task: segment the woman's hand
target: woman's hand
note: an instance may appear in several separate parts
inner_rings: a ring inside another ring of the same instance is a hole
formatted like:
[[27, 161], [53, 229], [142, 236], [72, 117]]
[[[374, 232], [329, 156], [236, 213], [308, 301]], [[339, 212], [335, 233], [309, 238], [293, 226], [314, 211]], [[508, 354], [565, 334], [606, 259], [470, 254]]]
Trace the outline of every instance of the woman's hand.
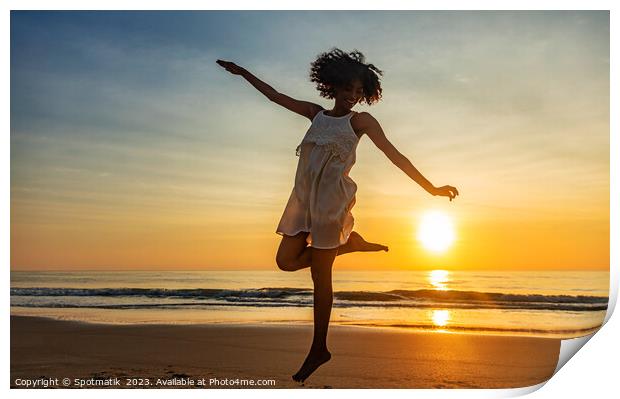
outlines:
[[216, 62], [221, 66], [231, 73], [237, 75], [242, 75], [246, 70], [242, 67], [239, 66], [232, 62], [221, 60], [219, 58]]
[[446, 196], [450, 198], [450, 202], [454, 198], [459, 194], [457, 189], [452, 186], [447, 185], [440, 187], [436, 187], [434, 188], [432, 193], [434, 196], [438, 195], [442, 196]]

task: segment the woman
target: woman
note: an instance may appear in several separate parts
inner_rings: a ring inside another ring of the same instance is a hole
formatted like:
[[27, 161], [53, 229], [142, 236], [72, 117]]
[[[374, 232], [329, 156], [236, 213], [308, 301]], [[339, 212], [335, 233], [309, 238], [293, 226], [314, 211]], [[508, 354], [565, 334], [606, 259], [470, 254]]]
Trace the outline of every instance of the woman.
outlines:
[[355, 150], [362, 135], [366, 134], [379, 149], [399, 168], [432, 195], [446, 196], [451, 200], [459, 193], [454, 186], [435, 187], [387, 139], [380, 125], [370, 113], [351, 111], [354, 106], [364, 100], [369, 106], [380, 100], [382, 91], [378, 77], [383, 73], [372, 64], [365, 64], [363, 54], [356, 50], [348, 54], [334, 47], [330, 52], [320, 54], [311, 64], [310, 77], [322, 97], [335, 100], [330, 111], [311, 102], [297, 100], [277, 91], [240, 66], [228, 61], [217, 60], [218, 64], [230, 72], [243, 77], [270, 100], [296, 113], [307, 117], [312, 123], [296, 150], [299, 157], [294, 186], [276, 231], [282, 238], [275, 260], [281, 270], [292, 271], [310, 267], [314, 286], [314, 338], [308, 355], [298, 372], [291, 377], [296, 381], [303, 382], [321, 365], [330, 360], [331, 355], [327, 348], [326, 340], [333, 299], [331, 271], [335, 256], [350, 252], [389, 250], [385, 245], [366, 242], [358, 233], [352, 230], [354, 221], [351, 210], [355, 202], [356, 183], [348, 176], [355, 161]]

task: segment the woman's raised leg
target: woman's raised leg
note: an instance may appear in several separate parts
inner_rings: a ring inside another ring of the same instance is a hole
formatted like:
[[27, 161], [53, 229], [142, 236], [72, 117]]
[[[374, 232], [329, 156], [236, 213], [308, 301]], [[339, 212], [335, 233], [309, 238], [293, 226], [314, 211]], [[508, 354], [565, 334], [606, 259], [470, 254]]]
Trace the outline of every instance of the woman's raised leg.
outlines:
[[307, 232], [301, 232], [293, 236], [283, 235], [276, 255], [276, 262], [279, 268], [284, 271], [294, 271], [300, 269], [300, 257], [304, 252], [307, 247], [307, 243], [306, 239], [309, 233]]
[[[302, 232], [295, 236], [283, 236], [276, 259], [279, 268], [284, 271], [296, 271], [310, 266], [312, 262], [312, 248], [306, 245], [307, 232]], [[338, 248], [337, 256], [351, 252], [355, 252], [388, 251], [388, 247], [380, 244], [367, 242], [363, 238], [359, 233], [352, 231], [347, 242]]]
[[312, 252], [312, 260], [311, 271], [314, 288], [314, 335], [310, 350], [303, 364], [297, 373], [291, 377], [296, 381], [302, 382], [307, 378], [320, 366], [331, 359], [331, 355], [327, 348], [327, 334], [333, 301], [332, 278], [332, 269], [333, 263], [337, 254], [338, 248], [330, 249], [323, 249], [311, 248]]

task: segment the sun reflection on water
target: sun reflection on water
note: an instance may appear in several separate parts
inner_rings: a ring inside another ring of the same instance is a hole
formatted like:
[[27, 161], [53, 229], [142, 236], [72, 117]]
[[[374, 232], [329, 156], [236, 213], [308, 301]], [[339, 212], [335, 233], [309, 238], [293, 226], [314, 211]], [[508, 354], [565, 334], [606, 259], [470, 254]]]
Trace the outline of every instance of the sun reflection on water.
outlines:
[[446, 270], [432, 270], [428, 272], [427, 278], [429, 282], [433, 287], [434, 289], [439, 290], [447, 290], [447, 284], [450, 278], [450, 272]]
[[450, 311], [448, 310], [432, 310], [431, 313], [430, 317], [434, 325], [440, 327], [445, 327], [448, 323], [451, 318]]

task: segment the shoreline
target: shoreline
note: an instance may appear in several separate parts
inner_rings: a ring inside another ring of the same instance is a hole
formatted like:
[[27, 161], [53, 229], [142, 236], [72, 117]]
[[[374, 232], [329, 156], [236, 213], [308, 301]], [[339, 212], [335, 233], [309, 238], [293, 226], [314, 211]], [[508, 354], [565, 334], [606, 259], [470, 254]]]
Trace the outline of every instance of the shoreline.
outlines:
[[[304, 359], [312, 339], [312, 325], [260, 324], [167, 324], [115, 325], [72, 320], [58, 320], [48, 317], [11, 315], [11, 387], [16, 389], [16, 378], [127, 378], [164, 379], [175, 378], [192, 380], [206, 378], [274, 379], [275, 385], [264, 388], [296, 388], [301, 387], [330, 388], [514, 388], [535, 385], [551, 377], [557, 364], [561, 339], [551, 338], [523, 337], [415, 331], [400, 331], [390, 328], [338, 325], [330, 326], [328, 343], [333, 359], [319, 368], [302, 386], [290, 379]], [[198, 388], [231, 388], [231, 386], [203, 386]], [[175, 388], [190, 388], [183, 384]]]
[[[346, 327], [400, 332], [462, 334], [492, 336], [544, 338], [553, 339], [568, 339], [577, 338], [596, 333], [603, 325], [594, 326], [577, 330], [560, 330], [520, 329], [484, 328], [453, 326], [414, 325], [400, 324], [387, 324], [342, 322], [331, 320], [330, 327]], [[56, 321], [66, 321], [102, 325], [144, 325], [163, 326], [174, 325], [183, 326], [187, 325], [210, 326], [246, 326], [250, 327], [279, 326], [302, 327], [313, 326], [312, 320], [279, 320], [229, 321], [225, 320], [219, 321], [142, 321], [138, 320], [132, 321], [112, 321], [54, 315], [30, 313], [19, 311], [15, 312], [11, 306], [11, 316], [24, 317], [38, 317]]]

